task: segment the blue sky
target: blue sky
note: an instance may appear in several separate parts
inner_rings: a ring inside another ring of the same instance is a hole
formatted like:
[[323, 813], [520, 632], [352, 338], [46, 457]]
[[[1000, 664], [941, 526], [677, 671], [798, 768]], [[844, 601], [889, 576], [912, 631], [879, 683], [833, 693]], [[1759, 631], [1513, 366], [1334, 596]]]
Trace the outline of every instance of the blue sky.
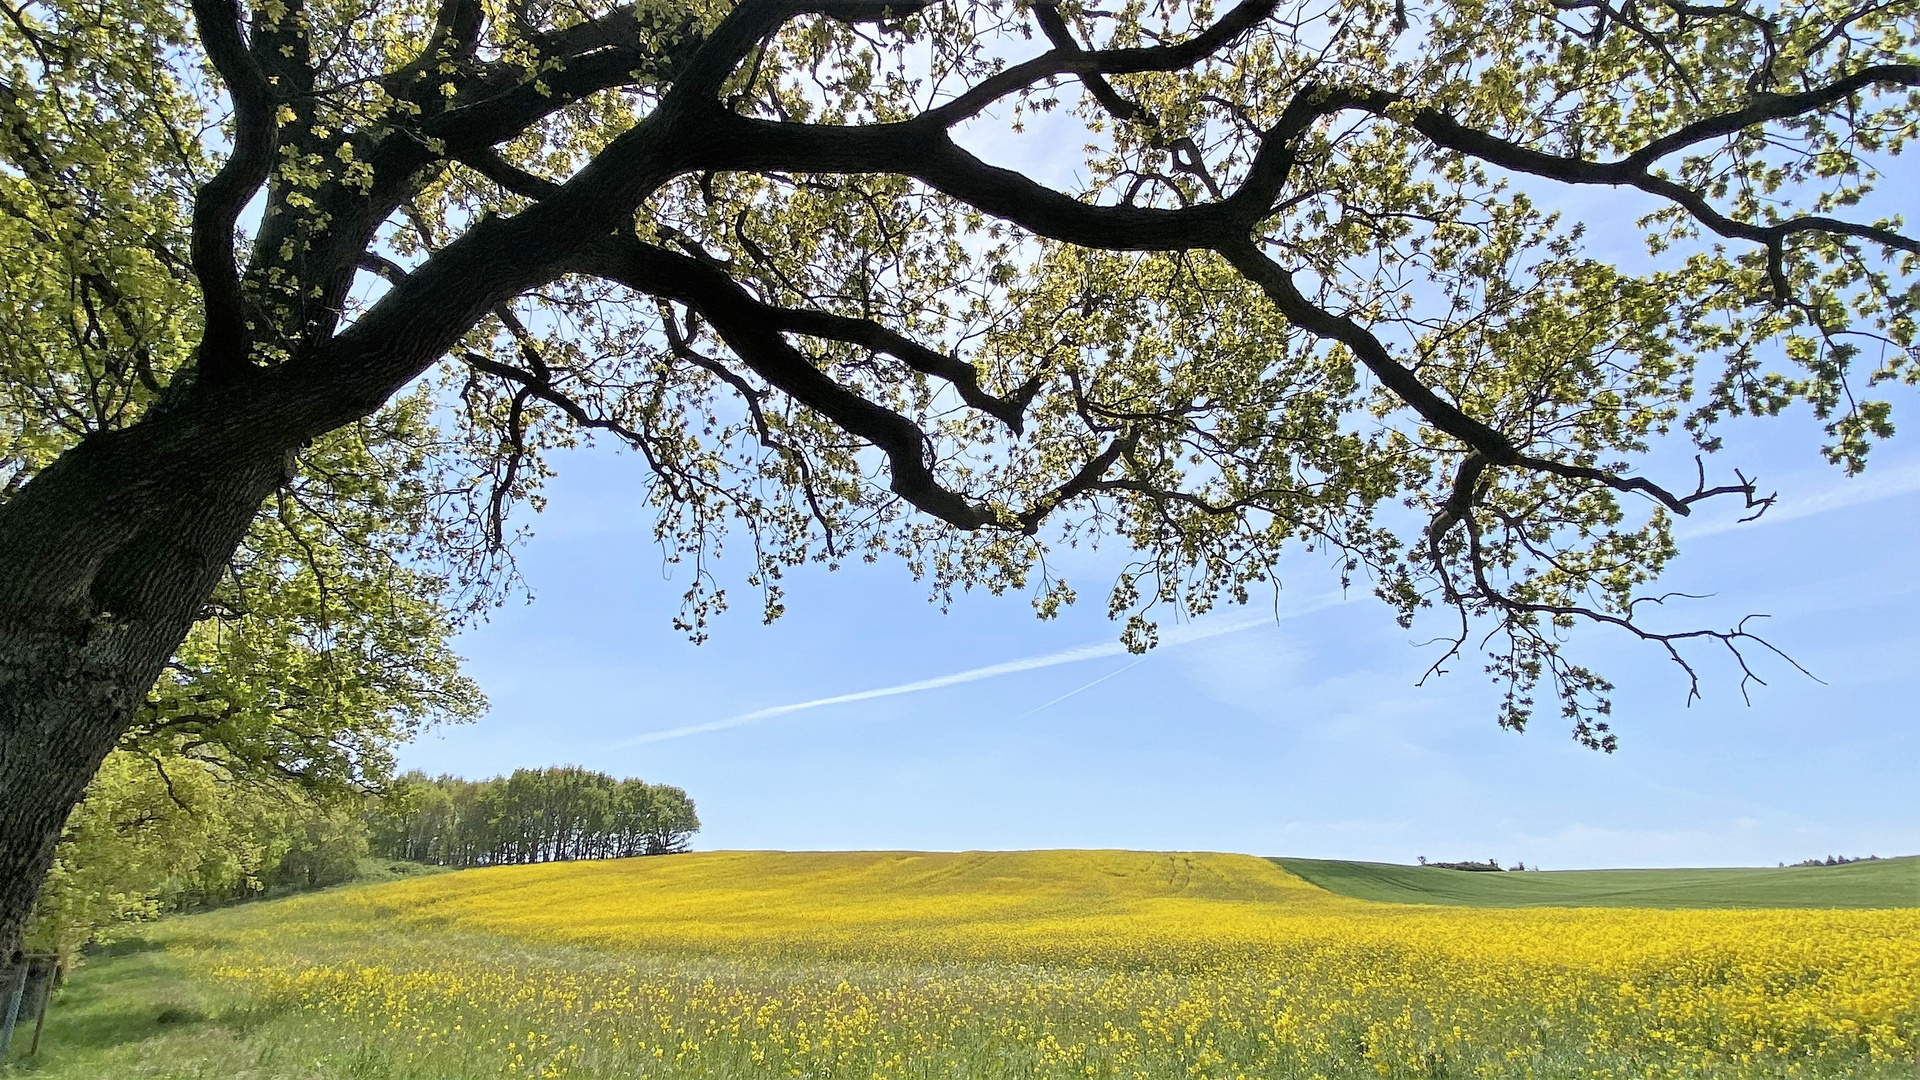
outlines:
[[[1621, 751], [1608, 757], [1578, 748], [1551, 718], [1521, 736], [1493, 725], [1493, 688], [1470, 665], [1426, 688], [1415, 685], [1431, 656], [1368, 595], [1345, 602], [1304, 562], [1282, 595], [1282, 613], [1240, 608], [1172, 635], [1190, 637], [1139, 659], [1119, 652], [1099, 599], [1103, 568], [1096, 557], [1069, 569], [1088, 599], [1055, 623], [1037, 622], [1023, 598], [968, 595], [944, 616], [896, 563], [795, 575], [786, 619], [763, 627], [749, 605], [722, 617], [709, 643], [695, 647], [669, 625], [684, 584], [667, 575], [635, 497], [638, 461], [605, 448], [569, 454], [522, 561], [538, 599], [506, 608], [459, 642], [494, 706], [481, 722], [431, 734], [402, 753], [406, 765], [479, 777], [522, 766], [570, 763], [687, 787], [703, 814], [699, 847], [785, 849], [1107, 847], [1210, 850], [1389, 860], [1498, 857], [1552, 867], [1769, 864], [1819, 855], [1920, 852], [1920, 733], [1914, 722], [1920, 628], [1911, 541], [1920, 522], [1920, 456], [1895, 441], [1864, 476], [1850, 481], [1818, 462], [1812, 425], [1789, 420], [1746, 426], [1722, 462], [1750, 465], [1783, 494], [1775, 513], [1753, 525], [1701, 521], [1667, 584], [1713, 596], [1684, 614], [1703, 623], [1764, 611], [1773, 637], [1823, 682], [1772, 663], [1748, 707], [1724, 665], [1706, 663], [1705, 700], [1687, 706], [1680, 675], [1650, 649], [1599, 630], [1582, 631], [1586, 654], [1616, 679]], [[876, 696], [865, 693], [927, 682], [934, 686]]]
[[[1580, 630], [1583, 656], [1614, 678], [1621, 751], [1608, 757], [1578, 748], [1551, 716], [1522, 736], [1494, 726], [1494, 689], [1470, 662], [1436, 683], [1415, 686], [1434, 655], [1363, 590], [1345, 603], [1319, 567], [1296, 560], [1278, 608], [1235, 609], [1167, 635], [1176, 641], [1142, 659], [1122, 653], [1102, 612], [1118, 553], [1070, 555], [1064, 566], [1084, 600], [1056, 622], [1037, 622], [1024, 598], [969, 595], [943, 615], [897, 563], [792, 575], [786, 618], [763, 627], [750, 600], [719, 620], [708, 643], [695, 647], [669, 625], [686, 582], [668, 576], [638, 497], [641, 463], [608, 447], [566, 453], [521, 564], [539, 599], [502, 610], [458, 643], [494, 708], [477, 724], [435, 732], [401, 752], [403, 765], [473, 776], [564, 762], [686, 787], [701, 809], [699, 847], [796, 849], [1108, 847], [1205, 850], [1396, 861], [1490, 857], [1548, 867], [1762, 865], [1830, 854], [1920, 853], [1919, 594], [1912, 549], [1920, 518], [1920, 442], [1896, 440], [1855, 480], [1821, 463], [1817, 427], [1804, 415], [1736, 426], [1716, 469], [1744, 468], [1783, 497], [1762, 522], [1734, 526], [1731, 507], [1692, 521], [1667, 587], [1711, 595], [1674, 616], [1695, 625], [1724, 625], [1749, 612], [1769, 613], [1768, 634], [1821, 680], [1772, 662], [1747, 706], [1728, 667], [1709, 658], [1703, 665], [1705, 700], [1687, 705], [1682, 675], [1652, 649], [1598, 629]], [[1070, 188], [1081, 135], [1039, 122], [1017, 139], [984, 124], [972, 141], [986, 156]], [[1639, 206], [1605, 194], [1561, 202], [1596, 224], [1631, 218]], [[1674, 454], [1652, 464], [1675, 487], [1691, 482], [1691, 458]], [[1596, 231], [1596, 242], [1631, 260], [1638, 242], [1617, 229]]]

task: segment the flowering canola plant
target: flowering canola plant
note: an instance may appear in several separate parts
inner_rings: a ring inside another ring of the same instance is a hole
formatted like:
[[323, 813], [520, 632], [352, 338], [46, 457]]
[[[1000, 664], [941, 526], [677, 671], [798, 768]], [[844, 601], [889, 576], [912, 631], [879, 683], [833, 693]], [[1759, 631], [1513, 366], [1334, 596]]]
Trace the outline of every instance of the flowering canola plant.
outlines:
[[246, 913], [204, 922], [187, 943], [214, 977], [260, 1008], [305, 1010], [422, 1076], [1153, 1078], [1914, 1076], [1920, 1036], [1920, 909], [1688, 911], [1605, 909], [1481, 909], [1379, 904], [1333, 896], [1260, 859], [1239, 855], [1064, 851], [992, 853], [709, 853], [669, 858], [492, 868], [299, 898], [277, 904], [270, 924]]

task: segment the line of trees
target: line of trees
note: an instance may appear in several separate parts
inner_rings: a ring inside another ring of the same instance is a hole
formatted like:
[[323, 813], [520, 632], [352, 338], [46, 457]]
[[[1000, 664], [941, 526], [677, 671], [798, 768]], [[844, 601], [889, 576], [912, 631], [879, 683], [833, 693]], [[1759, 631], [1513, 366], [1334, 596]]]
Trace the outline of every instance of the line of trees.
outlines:
[[277, 786], [214, 761], [141, 747], [110, 754], [67, 822], [52, 869], [23, 937], [28, 948], [54, 950], [70, 957], [86, 942], [111, 938], [119, 926], [159, 915], [283, 891], [306, 889], [415, 872], [397, 860], [457, 867], [566, 859], [603, 858], [683, 851], [699, 825], [693, 803], [682, 789], [573, 768], [526, 770], [480, 782], [413, 771], [388, 781], [376, 769], [364, 779], [377, 793], [334, 787]]
[[416, 770], [400, 777], [372, 821], [370, 840], [374, 852], [389, 857], [461, 867], [665, 854], [684, 851], [699, 825], [693, 802], [682, 789], [569, 766], [518, 770], [510, 775], [476, 782], [452, 776], [430, 778]]
[[1783, 868], [1790, 865], [1795, 868], [1845, 865], [1863, 861], [1878, 861], [1878, 855], [1871, 855], [1864, 857], [1837, 857], [1830, 855], [1824, 859], [1816, 858], [1805, 860], [1791, 864], [1779, 863]]

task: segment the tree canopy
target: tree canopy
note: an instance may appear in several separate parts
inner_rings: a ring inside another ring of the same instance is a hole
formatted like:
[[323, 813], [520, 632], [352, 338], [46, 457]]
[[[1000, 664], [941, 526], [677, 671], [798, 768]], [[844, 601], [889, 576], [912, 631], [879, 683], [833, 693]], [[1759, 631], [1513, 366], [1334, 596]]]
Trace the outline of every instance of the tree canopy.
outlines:
[[[60, 848], [25, 934], [28, 945], [71, 954], [87, 943], [110, 937], [125, 924], [172, 911], [259, 895], [269, 889], [329, 886], [373, 875], [425, 870], [416, 864], [459, 867], [668, 854], [684, 851], [700, 825], [692, 799], [680, 788], [571, 767], [516, 770], [512, 775], [477, 781], [412, 772], [384, 778], [377, 792], [362, 793], [331, 786], [268, 784], [207, 757], [162, 753], [141, 745], [111, 753], [67, 821]], [[367, 863], [367, 856], [405, 863]]]
[[448, 775], [432, 779], [416, 771], [402, 776], [374, 814], [370, 842], [377, 853], [410, 860], [460, 867], [657, 855], [682, 852], [700, 826], [693, 802], [682, 789], [573, 767], [514, 770], [513, 774], [475, 782]]
[[[24, 793], [0, 846], [23, 874], [52, 856], [41, 840], [115, 741], [288, 477], [320, 477], [313, 454], [409, 389], [425, 395], [449, 481], [410, 535], [482, 579], [558, 447], [591, 436], [632, 446], [662, 542], [691, 567], [684, 623], [696, 636], [725, 597], [710, 561], [733, 531], [771, 618], [788, 568], [898, 555], [941, 590], [1028, 590], [1043, 617], [1074, 596], [1045, 558], [1059, 544], [1122, 542], [1138, 555], [1109, 593], [1130, 644], [1150, 646], [1156, 619], [1247, 600], [1301, 551], [1378, 593], [1404, 622], [1432, 607], [1449, 614], [1453, 652], [1479, 647], [1506, 690], [1500, 722], [1525, 726], [1544, 692], [1586, 744], [1611, 749], [1606, 681], [1565, 652], [1565, 629], [1586, 621], [1646, 637], [1689, 671], [1698, 647], [1727, 649], [1743, 669], [1758, 642], [1741, 627], [1694, 629], [1647, 604], [1676, 549], [1671, 522], [1715, 498], [1761, 513], [1767, 493], [1714, 452], [1726, 419], [1808, 405], [1828, 425], [1830, 458], [1856, 471], [1893, 423], [1875, 384], [1915, 378], [1916, 243], [1877, 186], [1916, 128], [1920, 27], [1912, 4], [1561, 0], [1506, 4], [1169, 0], [1104, 7], [1056, 0], [767, 0], [548, 4], [530, 0], [8, 1], [0, 45], [0, 227], [9, 276], [0, 359], [11, 398], [0, 522], [0, 778]], [[1624, 189], [1644, 198], [1645, 260], [1591, 254], [1584, 222], [1547, 207], [1580, 188]], [[1050, 113], [1071, 116], [1088, 147], [1063, 183], [1008, 167], [988, 150]], [[1663, 437], [1691, 438], [1703, 463], [1674, 477], [1646, 456]]]
[[27, 945], [71, 955], [84, 945], [112, 936], [125, 923], [151, 918], [162, 912], [250, 897], [276, 886], [309, 887], [342, 883], [359, 875], [368, 844], [362, 799], [341, 793], [266, 788], [232, 781], [225, 771], [203, 759], [121, 750], [109, 755], [67, 821], [57, 856], [26, 930]]
[[393, 776], [392, 748], [433, 723], [470, 721], [486, 706], [478, 687], [462, 673], [449, 641], [463, 617], [460, 586], [425, 567], [414, 548], [432, 528], [427, 486], [435, 479], [422, 445], [433, 443], [426, 398], [415, 395], [362, 424], [332, 434], [304, 452], [301, 470], [281, 487], [258, 515], [198, 620], [156, 684], [121, 745], [150, 755], [194, 757], [240, 783], [329, 794], [378, 788]]
[[259, 515], [195, 625], [67, 821], [53, 867], [27, 931], [28, 944], [70, 952], [123, 922], [183, 906], [234, 899], [274, 886], [334, 884], [354, 877], [367, 847], [362, 795], [386, 792], [393, 778], [392, 749], [431, 723], [471, 719], [485, 706], [476, 686], [461, 674], [448, 640], [457, 622], [455, 587], [406, 558], [408, 527], [420, 528], [424, 399], [414, 397], [309, 449], [303, 474], [291, 479]]

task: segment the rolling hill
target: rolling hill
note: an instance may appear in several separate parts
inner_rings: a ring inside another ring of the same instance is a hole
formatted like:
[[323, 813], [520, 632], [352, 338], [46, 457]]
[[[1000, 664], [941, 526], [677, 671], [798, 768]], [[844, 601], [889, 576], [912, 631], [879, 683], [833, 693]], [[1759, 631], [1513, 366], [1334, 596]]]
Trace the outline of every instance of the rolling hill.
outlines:
[[1483, 907], [1755, 908], [1869, 908], [1920, 907], [1920, 855], [1823, 867], [1581, 870], [1573, 871], [1479, 872], [1394, 864], [1287, 858], [1273, 859], [1283, 869], [1327, 891], [1353, 898], [1378, 902]]
[[1137, 1077], [1690, 1077], [1723, 1080], [1912, 1080], [1920, 1038], [1920, 897], [1910, 885], [1918, 859], [1803, 870], [1486, 873], [1205, 853], [1071, 850], [980, 852], [705, 852], [667, 857], [478, 868], [338, 888], [155, 921], [81, 967], [47, 1020], [45, 1056], [27, 1068], [43, 1080], [357, 1077], [361, 1080], [466, 1080], [478, 1076], [747, 1080], [787, 1075], [863, 1080]]

